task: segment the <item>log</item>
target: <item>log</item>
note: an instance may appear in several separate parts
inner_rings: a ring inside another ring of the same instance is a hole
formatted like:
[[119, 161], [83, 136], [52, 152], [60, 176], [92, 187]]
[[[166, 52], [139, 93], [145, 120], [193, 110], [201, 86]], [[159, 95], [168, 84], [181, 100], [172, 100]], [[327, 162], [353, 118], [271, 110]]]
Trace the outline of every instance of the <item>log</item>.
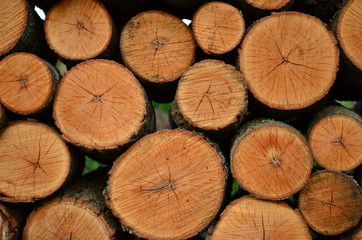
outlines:
[[335, 17], [331, 25], [331, 28], [339, 42], [341, 54], [341, 60], [340, 69], [337, 76], [337, 80], [334, 89], [334, 94], [336, 98], [350, 100], [359, 100], [362, 98], [361, 94], [362, 90], [362, 46], [359, 42], [362, 36], [362, 26], [360, 22], [362, 15], [362, 5], [361, 1], [349, 0]]
[[36, 13], [34, 9], [34, 5], [24, 0], [2, 0], [0, 4], [0, 60], [13, 52], [27, 52], [39, 55], [43, 58], [47, 59], [50, 61], [54, 60], [52, 54], [50, 54], [45, 39], [44, 32], [42, 29], [42, 21]]
[[98, 59], [96, 60], [89, 60], [79, 64], [68, 71], [59, 84], [54, 100], [53, 115], [56, 124], [62, 133], [62, 138], [85, 151], [89, 155], [94, 157], [98, 160], [106, 163], [110, 163], [123, 151], [136, 141], [145, 135], [153, 132], [155, 128], [154, 115], [153, 110], [142, 87], [132, 73], [123, 66], [113, 61]]
[[343, 107], [337, 106], [331, 106], [322, 110], [315, 118], [309, 126], [308, 139], [315, 160], [324, 168], [339, 171], [351, 171], [362, 163], [362, 117], [353, 111]]
[[185, 130], [176, 129], [174, 130], [165, 130], [146, 136], [136, 143], [122, 155], [117, 160], [109, 173], [108, 187], [105, 193], [108, 207], [112, 210], [113, 214], [118, 217], [126, 229], [140, 237], [150, 239], [183, 239], [190, 238], [206, 228], [219, 211], [224, 197], [226, 181], [227, 176], [223, 158], [213, 146], [204, 137]]
[[337, 235], [347, 231], [356, 225], [360, 219], [362, 214], [362, 197], [361, 190], [357, 183], [349, 176], [335, 171], [320, 171], [313, 174], [301, 191], [298, 198], [298, 207], [307, 223], [312, 229], [319, 233], [326, 235]]
[[85, 161], [77, 157], [67, 146], [56, 131], [44, 124], [33, 121], [17, 121], [9, 124], [9, 126], [1, 130], [0, 135], [0, 200], [8, 202], [32, 202], [46, 197], [53, 193], [66, 183], [81, 173]]
[[336, 74], [338, 67], [339, 56], [335, 38], [332, 33], [328, 32], [323, 23], [315, 17], [296, 12], [281, 12], [264, 18], [254, 24], [250, 29], [243, 40], [239, 54], [239, 66], [241, 71], [244, 75], [250, 91], [257, 101], [261, 103], [264, 107], [265, 111], [269, 111], [275, 115], [285, 114], [288, 118], [292, 118], [302, 114], [311, 109], [321, 107], [320, 104], [326, 96], [335, 80]]
[[60, 75], [57, 69], [49, 63], [33, 54], [22, 52], [18, 52], [9, 55], [0, 62], [0, 72], [2, 73], [0, 76], [0, 102], [9, 110], [19, 115], [35, 117], [48, 114], [51, 115], [51, 111], [53, 96], [55, 92], [58, 81], [59, 83]]
[[229, 4], [222, 2], [210, 2], [199, 7], [194, 14], [192, 22], [192, 29], [197, 44], [205, 53], [218, 55], [229, 52], [239, 45], [244, 34], [245, 30], [245, 23], [241, 12], [236, 8]]
[[231, 152], [231, 171], [234, 177], [243, 188], [257, 197], [265, 199], [277, 200], [287, 198], [298, 192], [305, 184], [308, 180], [312, 169], [312, 155], [305, 139], [299, 131], [284, 123], [271, 120], [254, 120], [241, 127], [234, 140]]
[[253, 22], [261, 18], [271, 14], [273, 12], [279, 12], [288, 10], [293, 6], [294, 2], [294, 0], [231, 0], [232, 3], [240, 9], [241, 9], [245, 17], [245, 22], [246, 20], [247, 25], [249, 25]]
[[22, 236], [22, 231], [25, 224], [26, 219], [31, 209], [30, 205], [22, 204], [16, 204], [0, 203], [0, 240], [20, 240]]
[[283, 202], [274, 202], [262, 200], [249, 196], [245, 196], [230, 203], [222, 213], [219, 220], [215, 226], [209, 229], [207, 240], [212, 240], [237, 239], [241, 240], [258, 239], [300, 240], [305, 239], [310, 240], [312, 239], [306, 224], [299, 212], [293, 209]]
[[118, 39], [118, 35], [111, 18], [103, 4], [97, 0], [90, 0], [85, 2], [82, 0], [64, 0], [58, 2], [54, 7], [50, 9], [45, 20], [45, 25], [44, 27], [47, 41], [53, 51], [59, 55], [68, 67], [73, 66], [81, 61], [94, 58], [98, 58], [115, 59], [117, 55]]
[[247, 95], [246, 84], [241, 73], [232, 66], [221, 61], [208, 59], [197, 63], [192, 66], [184, 73], [179, 82], [174, 103], [172, 107], [171, 113], [174, 121], [178, 126], [186, 129], [207, 132], [231, 132], [235, 130], [243, 119], [247, 109]]
[[7, 114], [5, 112], [4, 108], [0, 103], [0, 130], [5, 127], [7, 126], [8, 122]]
[[79, 180], [68, 186], [51, 199], [44, 202], [31, 213], [24, 229], [23, 240], [38, 239], [81, 239], [108, 240], [123, 239], [122, 232], [118, 221], [106, 207], [105, 201], [102, 195], [102, 192], [106, 185], [107, 173], [103, 170], [97, 171], [84, 176]]
[[169, 102], [173, 100], [177, 85], [177, 80], [194, 61], [196, 44], [195, 44], [191, 30], [178, 18], [168, 13], [160, 11], [147, 11], [139, 14], [132, 18], [126, 25], [121, 32], [120, 47], [122, 58], [125, 64], [135, 75], [139, 77], [151, 99], [161, 102]]

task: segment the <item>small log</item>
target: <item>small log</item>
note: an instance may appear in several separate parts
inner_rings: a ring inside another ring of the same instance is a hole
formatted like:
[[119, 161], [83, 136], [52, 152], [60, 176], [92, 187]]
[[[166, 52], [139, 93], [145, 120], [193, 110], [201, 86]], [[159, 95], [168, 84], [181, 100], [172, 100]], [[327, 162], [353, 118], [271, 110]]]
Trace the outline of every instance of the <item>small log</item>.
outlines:
[[177, 85], [177, 80], [194, 61], [196, 47], [191, 30], [178, 18], [168, 13], [160, 11], [147, 11], [139, 14], [132, 18], [126, 25], [122, 31], [120, 41], [120, 47], [122, 58], [126, 66], [134, 72], [141, 80], [150, 98], [160, 102], [169, 102], [173, 100]]
[[231, 170], [234, 177], [243, 188], [257, 197], [266, 199], [277, 200], [286, 198], [291, 196], [300, 190], [308, 180], [312, 169], [312, 155], [305, 139], [298, 130], [284, 123], [271, 120], [255, 120], [243, 126], [235, 138], [231, 152]]
[[7, 126], [8, 122], [7, 114], [5, 112], [4, 108], [0, 103], [0, 130], [5, 127]]
[[297, 240], [310, 240], [312, 239], [306, 224], [298, 210], [294, 210], [283, 202], [274, 202], [262, 200], [250, 196], [246, 196], [234, 201], [229, 205], [228, 205], [221, 215], [217, 224], [209, 229], [209, 236], [205, 239], [210, 240], [215, 240], [236, 239], [240, 240], [259, 239]]
[[24, 0], [1, 0], [0, 5], [0, 60], [9, 54], [16, 52], [27, 52], [42, 56], [44, 58], [51, 57], [45, 39], [42, 22], [34, 9], [34, 5]]
[[94, 157], [98, 160], [109, 163], [109, 160], [114, 160], [123, 151], [140, 138], [154, 131], [155, 127], [154, 116], [153, 110], [141, 85], [130, 71], [121, 65], [113, 61], [100, 59], [96, 60], [89, 60], [79, 64], [69, 70], [60, 83], [55, 96], [53, 110], [53, 116], [59, 129], [62, 133], [63, 139], [85, 150], [87, 154]]
[[192, 66], [184, 73], [179, 82], [173, 106], [171, 112], [174, 122], [180, 127], [190, 130], [220, 132], [225, 131], [230, 132], [236, 129], [242, 120], [247, 110], [247, 95], [246, 84], [241, 73], [232, 66], [221, 61], [208, 59], [197, 63]]
[[314, 157], [318, 164], [327, 169], [342, 171], [351, 171], [362, 163], [362, 117], [356, 113], [346, 108], [338, 106], [331, 106], [322, 110], [315, 118], [310, 125], [308, 133], [308, 141], [310, 144]]
[[118, 39], [118, 35], [111, 18], [103, 4], [97, 0], [88, 0], [85, 2], [82, 0], [62, 0], [50, 9], [45, 20], [45, 32], [47, 41], [53, 51], [57, 53], [68, 66], [73, 66], [83, 60], [95, 58], [100, 58], [115, 59], [117, 55]]
[[239, 66], [241, 71], [244, 75], [249, 89], [257, 101], [263, 104], [264, 108], [278, 114], [288, 113], [288, 118], [292, 118], [303, 113], [310, 109], [317, 106], [327, 94], [335, 80], [338, 67], [339, 55], [334, 36], [327, 30], [322, 22], [316, 18], [308, 15], [296, 12], [282, 12], [263, 18], [252, 26], [242, 42], [239, 54]]
[[359, 41], [362, 37], [362, 27], [360, 19], [362, 18], [362, 2], [358, 0], [349, 0], [335, 17], [331, 25], [331, 28], [339, 42], [341, 53], [341, 60], [340, 69], [338, 73], [336, 83], [334, 87], [335, 97], [339, 99], [355, 100], [359, 100], [362, 98], [361, 94], [362, 90], [362, 46]]
[[240, 43], [245, 31], [245, 23], [241, 12], [233, 6], [223, 2], [211, 2], [206, 4], [205, 4], [198, 8], [193, 17], [192, 28], [195, 39], [197, 43], [204, 52], [208, 54], [224, 54], [231, 51]]
[[83, 161], [71, 153], [70, 150], [55, 130], [44, 124], [33, 121], [20, 121], [10, 123], [9, 126], [1, 130], [0, 135], [0, 200], [8, 202], [32, 202], [46, 197], [58, 190], [62, 185], [81, 173], [83, 165]]
[[336, 171], [320, 171], [313, 174], [301, 191], [298, 198], [298, 207], [307, 223], [312, 229], [319, 233], [326, 235], [337, 235], [347, 231], [356, 225], [360, 219], [362, 214], [362, 197], [361, 190], [357, 183], [349, 176]]
[[31, 209], [31, 207], [25, 204], [16, 204], [0, 203], [0, 240], [20, 240], [22, 236], [22, 231], [25, 224], [26, 219]]
[[2, 73], [0, 76], [0, 102], [9, 110], [17, 114], [29, 116], [33, 117], [46, 114], [52, 105], [53, 96], [55, 92], [58, 81], [59, 83], [60, 75], [57, 69], [49, 63], [32, 54], [23, 52], [19, 52], [9, 55], [0, 62], [0, 72]]
[[201, 136], [188, 131], [178, 129], [176, 130], [165, 130], [146, 136], [136, 143], [122, 155], [118, 159], [112, 167], [105, 196], [107, 200], [107, 205], [129, 231], [143, 238], [152, 239], [184, 239], [192, 237], [207, 227], [220, 209], [224, 196], [227, 176], [223, 158], [214, 147]]
[[119, 222], [106, 207], [105, 201], [102, 195], [102, 191], [106, 186], [107, 173], [103, 170], [99, 171], [97, 171], [86, 175], [77, 181], [63, 189], [52, 199], [42, 203], [39, 207], [30, 214], [25, 227], [23, 237], [24, 240], [39, 239], [81, 239], [108, 240], [123, 239]]

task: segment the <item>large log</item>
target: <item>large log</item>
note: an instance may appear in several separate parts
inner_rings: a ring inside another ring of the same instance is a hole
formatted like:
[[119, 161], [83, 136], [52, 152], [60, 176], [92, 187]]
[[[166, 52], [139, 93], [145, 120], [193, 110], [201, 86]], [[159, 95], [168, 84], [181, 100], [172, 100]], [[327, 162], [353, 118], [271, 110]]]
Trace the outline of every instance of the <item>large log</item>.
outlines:
[[23, 52], [19, 52], [9, 55], [0, 62], [0, 72], [2, 73], [0, 76], [0, 102], [9, 110], [17, 114], [35, 117], [47, 115], [51, 116], [51, 111], [49, 111], [52, 105], [53, 96], [60, 78], [60, 75], [57, 69], [49, 63], [32, 54]]
[[204, 137], [185, 130], [177, 129], [175, 130], [164, 130], [147, 136], [138, 141], [119, 158], [112, 167], [105, 196], [107, 200], [107, 204], [114, 214], [129, 231], [143, 238], [154, 239], [188, 239], [206, 228], [219, 211], [224, 197], [226, 181], [226, 171], [223, 158], [218, 152]]
[[220, 135], [220, 132], [230, 132], [235, 130], [243, 119], [247, 109], [247, 94], [246, 85], [240, 72], [236, 70], [233, 66], [226, 64], [221, 61], [208, 59], [197, 63], [192, 66], [184, 73], [179, 82], [174, 102], [172, 106], [171, 113], [174, 121], [178, 126], [186, 129], [207, 132], [216, 132]]
[[245, 31], [245, 23], [241, 12], [233, 6], [223, 2], [211, 2], [200, 6], [194, 14], [192, 21], [192, 28], [195, 39], [198, 45], [206, 54], [224, 54], [231, 51], [240, 43]]
[[209, 229], [209, 236], [205, 239], [210, 240], [217, 240], [236, 239], [241, 240], [260, 239], [297, 240], [310, 240], [312, 239], [307, 226], [304, 220], [298, 211], [291, 208], [286, 204], [282, 202], [276, 202], [260, 200], [250, 196], [246, 196], [234, 201], [224, 210], [215, 226]]
[[118, 221], [107, 208], [102, 193], [106, 185], [107, 173], [103, 170], [98, 170], [84, 176], [77, 181], [63, 189], [55, 196], [51, 199], [41, 203], [30, 215], [25, 226], [23, 236], [23, 240], [38, 239], [81, 239], [104, 240], [120, 240], [124, 239], [120, 225]]
[[322, 110], [311, 123], [308, 132], [308, 140], [315, 159], [323, 168], [340, 171], [351, 171], [362, 163], [362, 117], [358, 114], [346, 108], [338, 106], [331, 106]]
[[32, 202], [46, 197], [53, 193], [66, 183], [81, 173], [84, 164], [84, 160], [75, 155], [58, 134], [55, 130], [41, 123], [33, 121], [20, 121], [10, 123], [9, 126], [1, 130], [0, 135], [0, 200], [10, 202]]
[[177, 80], [194, 61], [196, 45], [191, 31], [180, 19], [168, 13], [160, 11], [149, 11], [138, 14], [129, 21], [121, 32], [120, 47], [122, 58], [126, 66], [138, 76], [142, 82], [150, 98], [162, 102], [169, 102], [173, 100], [177, 85]]
[[307, 110], [320, 107], [335, 80], [338, 67], [339, 55], [336, 45], [336, 41], [332, 33], [328, 32], [323, 23], [316, 18], [308, 15], [296, 12], [284, 12], [273, 14], [258, 21], [250, 29], [243, 40], [239, 54], [239, 66], [242, 73], [244, 74], [248, 87], [252, 94], [263, 107], [265, 111], [273, 112], [275, 117], [279, 117], [290, 118], [300, 115]]
[[326, 235], [337, 235], [347, 231], [356, 225], [362, 216], [362, 196], [360, 187], [358, 185], [351, 177], [336, 171], [321, 171], [313, 174], [301, 191], [298, 198], [298, 207], [302, 214], [308, 225], [317, 232]]
[[98, 160], [110, 163], [123, 151], [136, 141], [145, 135], [154, 131], [155, 127], [153, 110], [141, 85], [130, 71], [120, 64], [109, 60], [98, 59], [96, 60], [89, 60], [77, 65], [67, 72], [61, 81], [57, 90], [54, 101], [53, 114], [56, 124], [62, 133], [62, 137], [67, 141], [85, 150], [87, 154], [93, 156]]
[[271, 120], [255, 120], [242, 126], [234, 140], [233, 146], [231, 152], [231, 170], [234, 177], [243, 188], [257, 197], [267, 199], [275, 200], [287, 198], [298, 192], [305, 184], [308, 180], [312, 169], [312, 155], [308, 145], [304, 137], [299, 131], [284, 123]]
[[68, 66], [73, 66], [83, 60], [95, 58], [100, 58], [115, 59], [118, 54], [118, 35], [111, 18], [103, 4], [97, 0], [89, 0], [84, 2], [83, 0], [61, 0], [54, 7], [50, 9], [45, 20], [45, 32], [47, 41], [53, 51], [59, 55]]

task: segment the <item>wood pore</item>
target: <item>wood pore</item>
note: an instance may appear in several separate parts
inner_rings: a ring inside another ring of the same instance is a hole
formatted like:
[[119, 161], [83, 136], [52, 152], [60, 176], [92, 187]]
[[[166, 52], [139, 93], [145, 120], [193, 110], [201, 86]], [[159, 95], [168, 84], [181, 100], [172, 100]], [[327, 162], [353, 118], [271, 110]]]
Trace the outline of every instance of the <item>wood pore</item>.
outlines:
[[286, 204], [282, 202], [275, 202], [260, 200], [250, 196], [246, 196], [234, 201], [229, 205], [226, 208], [221, 215], [220, 219], [214, 228], [210, 228], [210, 232], [211, 236], [207, 236], [207, 240], [217, 240], [236, 239], [240, 240], [261, 239], [295, 240], [310, 240], [312, 239], [307, 226], [305, 222], [298, 211], [291, 208]]
[[111, 170], [106, 197], [113, 214], [118, 217], [123, 225], [132, 232], [141, 237], [151, 239], [185, 239], [195, 235], [205, 228], [211, 221], [219, 210], [223, 199], [226, 176], [223, 159], [216, 150], [209, 142], [205, 141], [204, 137], [184, 130], [178, 129], [174, 130], [165, 130], [146, 136], [137, 142], [116, 161]]
[[0, 198], [2, 201], [17, 202], [31, 202], [45, 197], [56, 191], [59, 187], [63, 185], [69, 174], [71, 165], [70, 153], [65, 143], [53, 129], [41, 123], [30, 121], [19, 121], [10, 123], [9, 126], [1, 130], [0, 135]]
[[265, 120], [257, 121], [257, 120], [242, 127], [234, 142], [231, 152], [231, 170], [234, 177], [245, 190], [260, 198], [275, 200], [286, 198], [292, 195], [300, 190], [308, 180], [312, 169], [312, 155], [305, 139], [297, 130], [283, 123], [270, 120]]
[[361, 190], [357, 183], [350, 177], [341, 173], [333, 171], [319, 171], [321, 172], [314, 173], [300, 192], [298, 200], [298, 207], [302, 214], [308, 225], [317, 232], [326, 235], [338, 235], [350, 229], [356, 225], [360, 219], [362, 214], [362, 197]]
[[241, 12], [233, 6], [223, 2], [211, 2], [201, 6], [194, 14], [192, 24], [192, 28], [195, 39], [197, 43], [203, 51], [209, 54], [223, 54], [232, 50], [240, 43], [245, 31], [245, 23]]
[[328, 92], [335, 80], [338, 64], [339, 56], [334, 36], [326, 29], [324, 24], [316, 18], [308, 15], [296, 12], [284, 12], [280, 13], [276, 13], [262, 19], [253, 25], [246, 35], [241, 45], [239, 60], [239, 66], [246, 79], [249, 89], [255, 98], [262, 103], [273, 109], [286, 110], [291, 110], [302, 109], [312, 105], [323, 98]]

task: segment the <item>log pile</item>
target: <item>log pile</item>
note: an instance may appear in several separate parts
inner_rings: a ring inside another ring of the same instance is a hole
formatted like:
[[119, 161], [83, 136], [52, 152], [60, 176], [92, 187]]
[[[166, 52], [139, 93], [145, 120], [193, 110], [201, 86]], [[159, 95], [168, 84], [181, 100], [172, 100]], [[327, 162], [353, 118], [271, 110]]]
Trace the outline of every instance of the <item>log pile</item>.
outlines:
[[[0, 0], [0, 240], [21, 239], [142, 239], [288, 239], [361, 239], [362, 231], [362, 107], [362, 0], [227, 0], [223, 1], [191, 0], [121, 0]], [[43, 22], [35, 12], [35, 6], [43, 9], [46, 14]], [[159, 113], [170, 120], [168, 126], [160, 126]]]

